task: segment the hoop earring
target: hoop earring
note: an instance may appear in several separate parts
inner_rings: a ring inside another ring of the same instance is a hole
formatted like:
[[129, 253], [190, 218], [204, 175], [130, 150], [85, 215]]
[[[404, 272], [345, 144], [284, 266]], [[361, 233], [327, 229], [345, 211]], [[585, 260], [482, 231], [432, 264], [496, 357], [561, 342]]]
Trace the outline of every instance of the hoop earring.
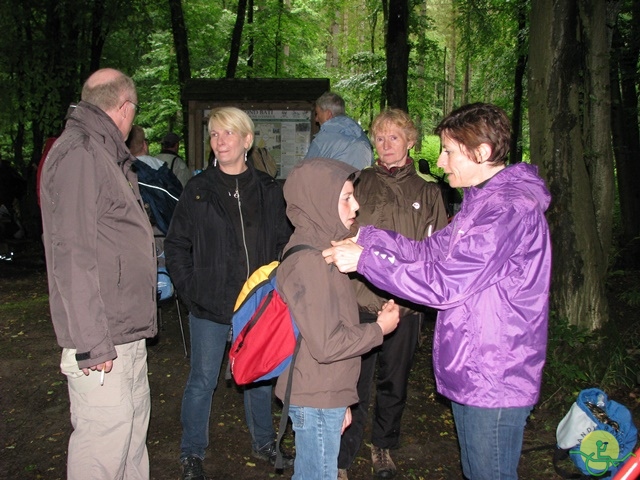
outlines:
[[247, 160], [247, 152], [245, 149], [244, 156], [244, 161], [246, 164]]

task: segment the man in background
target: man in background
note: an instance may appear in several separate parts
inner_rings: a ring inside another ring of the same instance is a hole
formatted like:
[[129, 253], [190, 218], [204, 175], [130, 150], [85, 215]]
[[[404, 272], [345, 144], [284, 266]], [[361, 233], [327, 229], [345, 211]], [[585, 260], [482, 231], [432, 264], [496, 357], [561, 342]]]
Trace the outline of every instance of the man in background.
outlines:
[[149, 461], [146, 442], [151, 407], [147, 368], [146, 339], [156, 336], [156, 261], [152, 228], [142, 205], [136, 175], [131, 168], [134, 159], [125, 144], [137, 110], [137, 96], [134, 82], [122, 72], [109, 68], [96, 71], [84, 83], [80, 101], [67, 120], [65, 129], [51, 149], [42, 170], [41, 185], [41, 202], [51, 315], [58, 343], [62, 347], [61, 372], [67, 376], [72, 426], [68, 449], [67, 480], [106, 479], [149, 480]]
[[136, 157], [136, 158], [155, 170], [158, 170], [165, 162], [155, 157], [149, 155], [149, 151], [147, 139], [143, 128], [138, 125], [133, 125], [130, 132], [126, 143], [132, 155]]
[[133, 125], [130, 132], [126, 143], [132, 155], [136, 157], [133, 168], [137, 175], [141, 197], [153, 228], [156, 242], [156, 254], [159, 258], [159, 266], [164, 266], [163, 245], [163, 239], [166, 234], [176, 205], [183, 189], [182, 185], [179, 180], [169, 169], [165, 162], [155, 157], [149, 155], [148, 145], [145, 134], [144, 129], [138, 125]]
[[304, 159], [315, 158], [330, 158], [342, 161], [360, 170], [373, 164], [373, 153], [371, 144], [359, 124], [345, 114], [345, 101], [338, 95], [331, 92], [326, 92], [316, 100], [315, 109], [315, 118], [320, 127], [320, 131], [314, 138]]
[[164, 137], [161, 143], [162, 148], [161, 152], [156, 157], [165, 162], [166, 162], [170, 170], [176, 175], [183, 187], [185, 186], [188, 180], [192, 177], [192, 173], [189, 169], [185, 161], [178, 153], [179, 149], [180, 137], [176, 134], [172, 132], [168, 132]]

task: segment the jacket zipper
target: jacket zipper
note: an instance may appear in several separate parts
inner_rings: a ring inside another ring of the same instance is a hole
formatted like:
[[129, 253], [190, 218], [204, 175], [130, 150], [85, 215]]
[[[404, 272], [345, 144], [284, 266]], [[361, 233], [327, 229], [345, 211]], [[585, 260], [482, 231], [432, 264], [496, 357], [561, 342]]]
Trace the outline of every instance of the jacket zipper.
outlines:
[[236, 186], [235, 191], [233, 196], [237, 201], [240, 219], [240, 223], [242, 236], [242, 241], [245, 254], [246, 266], [247, 271], [246, 274], [246, 279], [248, 279], [250, 275], [250, 270], [248, 250], [246, 242], [246, 237], [245, 233], [244, 222], [241, 207], [241, 200], [239, 190], [238, 179], [235, 179]]

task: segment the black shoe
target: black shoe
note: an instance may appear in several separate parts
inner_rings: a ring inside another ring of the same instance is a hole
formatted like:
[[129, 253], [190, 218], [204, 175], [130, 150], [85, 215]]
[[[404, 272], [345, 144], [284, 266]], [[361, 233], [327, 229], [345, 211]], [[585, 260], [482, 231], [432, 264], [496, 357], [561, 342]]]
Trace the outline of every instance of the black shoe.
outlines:
[[[252, 448], [252, 456], [262, 460], [269, 461], [272, 466], [275, 466], [277, 457], [276, 442], [272, 442], [257, 450]], [[294, 463], [294, 456], [282, 452], [283, 468], [291, 468]]]
[[183, 465], [183, 469], [182, 480], [207, 480], [207, 478], [204, 474], [202, 462], [202, 459], [194, 455], [191, 455], [181, 459], [181, 464]]

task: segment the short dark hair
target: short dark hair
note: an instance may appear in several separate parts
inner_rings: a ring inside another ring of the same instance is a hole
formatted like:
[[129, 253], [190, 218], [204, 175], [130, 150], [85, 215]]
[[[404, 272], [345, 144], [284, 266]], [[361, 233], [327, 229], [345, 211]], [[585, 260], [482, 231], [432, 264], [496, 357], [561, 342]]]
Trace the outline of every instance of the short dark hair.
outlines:
[[143, 128], [137, 125], [133, 125], [130, 132], [128, 137], [126, 143], [131, 153], [135, 156], [142, 155], [144, 151], [145, 133]]
[[491, 146], [492, 152], [487, 162], [498, 164], [507, 162], [507, 156], [510, 149], [511, 129], [509, 118], [504, 110], [494, 105], [485, 103], [473, 103], [461, 107], [453, 111], [441, 121], [434, 133], [440, 136], [445, 135], [463, 146], [469, 155], [481, 144], [485, 143]]

